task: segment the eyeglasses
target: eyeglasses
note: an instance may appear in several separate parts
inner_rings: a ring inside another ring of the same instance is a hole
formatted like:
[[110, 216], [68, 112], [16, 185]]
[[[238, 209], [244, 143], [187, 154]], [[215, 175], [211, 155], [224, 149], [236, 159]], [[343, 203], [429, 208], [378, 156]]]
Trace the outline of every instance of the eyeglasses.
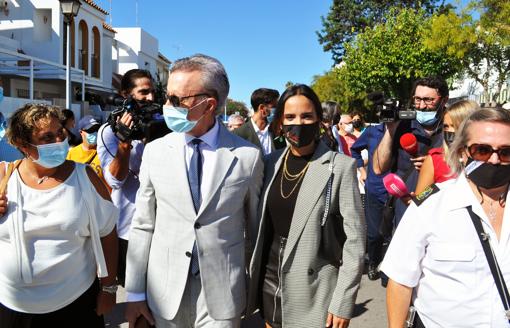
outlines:
[[166, 96], [171, 105], [176, 107], [180, 107], [184, 100], [185, 101], [187, 99], [201, 96], [205, 96], [210, 97], [208, 94], [204, 93], [201, 93], [197, 94], [188, 96], [180, 97], [173, 95], [169, 96], [169, 95]]
[[485, 162], [489, 160], [493, 153], [497, 153], [498, 157], [501, 162], [510, 163], [510, 146], [503, 146], [498, 149], [491, 148], [492, 146], [484, 144], [473, 144], [465, 147], [469, 154], [474, 160], [481, 161]]
[[438, 98], [424, 97], [423, 98], [421, 97], [415, 96], [411, 99], [413, 99], [415, 105], [418, 105], [423, 101], [426, 105], [430, 105], [434, 103], [434, 101]]

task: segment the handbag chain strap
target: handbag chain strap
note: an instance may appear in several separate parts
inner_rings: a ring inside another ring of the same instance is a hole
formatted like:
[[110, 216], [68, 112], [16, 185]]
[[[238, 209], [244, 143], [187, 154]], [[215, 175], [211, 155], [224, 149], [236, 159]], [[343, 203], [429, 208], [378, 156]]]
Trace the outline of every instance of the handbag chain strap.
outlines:
[[332, 151], [332, 153], [328, 167], [330, 172], [330, 176], [328, 180], [326, 193], [325, 208], [323, 216], [321, 222], [321, 224], [322, 228], [325, 224], [329, 213], [330, 204], [332, 189], [333, 175], [333, 171], [334, 159], [336, 155], [336, 152]]
[[476, 214], [472, 211], [472, 206], [468, 206], [467, 209], [477, 233], [487, 260], [499, 294], [505, 310], [505, 314], [510, 323], [510, 296], [500, 268], [498, 264], [497, 259], [492, 248], [490, 244], [490, 238], [489, 234], [484, 232], [481, 222], [481, 218]]

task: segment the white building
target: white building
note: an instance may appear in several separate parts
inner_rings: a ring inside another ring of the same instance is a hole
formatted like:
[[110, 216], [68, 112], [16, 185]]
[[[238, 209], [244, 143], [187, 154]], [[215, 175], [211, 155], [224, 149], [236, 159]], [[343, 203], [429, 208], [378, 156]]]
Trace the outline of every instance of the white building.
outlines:
[[[1, 105], [1, 111], [8, 114], [25, 103], [36, 100], [65, 106], [65, 81], [67, 28], [58, 0], [0, 0], [0, 82], [5, 98]], [[117, 85], [112, 85], [112, 81], [119, 81], [119, 75], [131, 68], [146, 68], [156, 77], [157, 72], [165, 84], [170, 61], [158, 52], [158, 40], [140, 28], [121, 28], [116, 39], [116, 31], [104, 21], [109, 13], [92, 0], [81, 0], [81, 6], [77, 16], [70, 26], [72, 98], [72, 109], [78, 117], [82, 115], [89, 101], [103, 101], [108, 95], [117, 91]]]
[[115, 27], [116, 32], [112, 54], [114, 71], [120, 75], [132, 69], [146, 69], [151, 73], [155, 80], [160, 80], [165, 86], [168, 78], [168, 71], [171, 61], [159, 52], [159, 43], [156, 38], [141, 28], [137, 27], [129, 27], [123, 28], [119, 27]]

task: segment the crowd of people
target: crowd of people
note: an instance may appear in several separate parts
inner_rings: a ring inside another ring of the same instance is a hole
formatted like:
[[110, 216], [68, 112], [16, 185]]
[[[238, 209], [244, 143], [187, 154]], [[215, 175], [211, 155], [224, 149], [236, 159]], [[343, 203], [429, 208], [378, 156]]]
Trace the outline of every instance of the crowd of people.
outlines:
[[[113, 310], [118, 284], [127, 290], [127, 305], [125, 315], [130, 327], [241, 327], [242, 317], [261, 316], [267, 327], [349, 327], [364, 267], [370, 280], [379, 280], [387, 290], [388, 327], [508, 327], [510, 323], [510, 297], [505, 283], [510, 277], [509, 241], [510, 229], [505, 208], [510, 180], [510, 112], [503, 109], [481, 109], [476, 102], [464, 100], [449, 104], [448, 84], [438, 76], [417, 79], [410, 98], [415, 117], [367, 125], [359, 112], [346, 113], [337, 103], [324, 99], [323, 103], [308, 85], [291, 85], [281, 94], [276, 90], [261, 87], [251, 94], [252, 117], [246, 119], [234, 113], [225, 124], [217, 118], [226, 104], [230, 86], [227, 74], [219, 60], [205, 55], [195, 55], [174, 61], [169, 72], [166, 103], [162, 106], [162, 119], [172, 132], [153, 141], [119, 136], [117, 129], [86, 114], [76, 123], [71, 111], [44, 104], [28, 104], [16, 110], [8, 120], [0, 116], [0, 142], [8, 142], [11, 148], [0, 156], [0, 326], [18, 328], [55, 327], [104, 327], [103, 315]], [[154, 84], [149, 71], [133, 69], [122, 77], [120, 95], [144, 104], [154, 102]], [[393, 172], [405, 183], [406, 194], [400, 198], [388, 189], [386, 178]], [[128, 131], [136, 124], [132, 113], [125, 111], [114, 124]]]

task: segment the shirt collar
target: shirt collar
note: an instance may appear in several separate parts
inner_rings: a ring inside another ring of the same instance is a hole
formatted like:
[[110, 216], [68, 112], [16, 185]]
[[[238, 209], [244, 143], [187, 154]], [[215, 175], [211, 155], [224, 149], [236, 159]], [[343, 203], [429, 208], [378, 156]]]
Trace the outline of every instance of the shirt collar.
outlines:
[[268, 130], [269, 124], [266, 124], [266, 128], [265, 126], [264, 130], [260, 130], [257, 125], [253, 120], [252, 117], [250, 120], [253, 126], [256, 133], [264, 133]]
[[[444, 182], [444, 184], [448, 184], [445, 189], [446, 193], [447, 192], [445, 196], [446, 200], [444, 204], [451, 210], [462, 208], [470, 206], [475, 202], [477, 202], [475, 195], [474, 195], [467, 179], [463, 170], [459, 175], [453, 182], [449, 181]], [[439, 185], [441, 190], [441, 183], [440, 185]]]
[[[208, 146], [213, 149], [217, 149], [218, 140], [219, 124], [217, 120], [215, 120], [215, 125], [204, 134], [198, 138]], [[197, 137], [195, 137], [186, 133], [184, 135], [186, 144], [188, 144]]]

